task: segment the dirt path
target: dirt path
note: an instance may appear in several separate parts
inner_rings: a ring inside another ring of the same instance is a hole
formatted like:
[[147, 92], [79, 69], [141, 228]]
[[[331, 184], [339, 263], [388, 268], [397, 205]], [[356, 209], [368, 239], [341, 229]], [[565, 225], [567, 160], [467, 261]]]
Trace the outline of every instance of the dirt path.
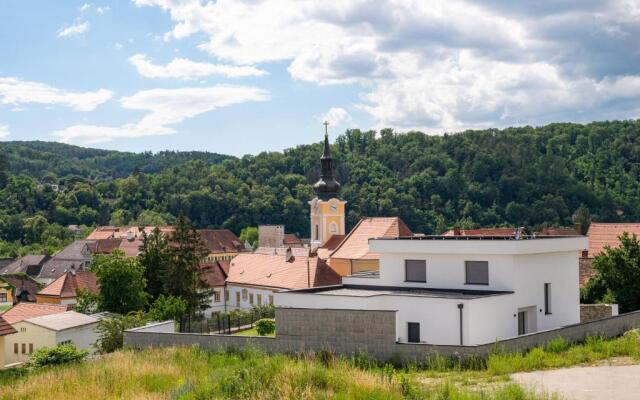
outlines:
[[640, 365], [625, 365], [623, 366], [603, 366], [581, 367], [513, 374], [511, 378], [524, 386], [551, 393], [557, 392], [565, 400], [635, 400], [640, 399]]

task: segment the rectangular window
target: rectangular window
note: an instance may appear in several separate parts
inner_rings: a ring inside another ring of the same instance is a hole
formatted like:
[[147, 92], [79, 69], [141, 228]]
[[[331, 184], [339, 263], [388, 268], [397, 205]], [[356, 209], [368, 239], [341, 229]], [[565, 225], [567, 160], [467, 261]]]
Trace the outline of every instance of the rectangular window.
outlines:
[[7, 302], [7, 293], [5, 292], [0, 292], [0, 302]]
[[236, 293], [236, 302], [238, 306], [240, 305], [241, 297], [241, 296], [240, 292], [236, 292], [235, 295]]
[[19, 345], [18, 343], [14, 343], [14, 354], [19, 354]]
[[257, 294], [257, 305], [260, 306], [262, 305], [262, 296], [261, 294]]
[[426, 283], [426, 260], [405, 260], [405, 281], [410, 282], [422, 282]]
[[489, 285], [488, 261], [465, 261], [465, 265], [466, 279], [465, 284], [484, 285]]
[[408, 322], [408, 342], [413, 343], [419, 343], [420, 341], [420, 324], [418, 323], [412, 322]]
[[229, 302], [229, 290], [225, 289], [224, 294], [225, 292], [225, 302]]
[[221, 298], [220, 293], [219, 291], [214, 291], [214, 302], [220, 302]]
[[268, 298], [269, 304], [272, 305], [274, 304], [274, 297], [273, 295], [269, 295]]
[[250, 294], [249, 295], [249, 302], [252, 306], [254, 303], [254, 294], [252, 293]]
[[23, 354], [26, 354], [26, 345], [27, 344], [23, 343], [21, 345], [21, 351], [22, 349], [21, 353]]
[[525, 311], [521, 311], [519, 312], [518, 313], [518, 335], [523, 335], [525, 334], [527, 329], [526, 324], [526, 313]]
[[247, 289], [243, 289], [242, 292], [242, 300], [246, 301], [247, 299], [248, 293]]
[[548, 315], [552, 314], [551, 307], [551, 283], [545, 283], [544, 286], [544, 300], [545, 314]]
[[33, 352], [33, 345], [31, 342], [29, 345], [29, 354], [32, 354]]

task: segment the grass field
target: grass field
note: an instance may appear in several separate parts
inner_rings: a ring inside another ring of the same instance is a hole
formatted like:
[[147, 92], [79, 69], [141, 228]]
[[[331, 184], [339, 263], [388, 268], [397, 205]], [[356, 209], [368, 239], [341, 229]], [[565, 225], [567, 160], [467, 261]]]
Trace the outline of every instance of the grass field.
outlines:
[[[233, 335], [242, 336], [259, 336], [259, 335], [255, 327], [253, 328], [233, 333]], [[264, 336], [271, 336], [271, 337], [275, 336], [275, 333], [271, 333]]]
[[334, 357], [328, 352], [305, 356], [266, 355], [254, 349], [226, 352], [209, 352], [194, 348], [169, 348], [138, 351], [125, 350], [83, 363], [50, 368], [23, 374], [18, 371], [0, 373], [0, 399], [132, 399], [328, 399], [519, 399], [523, 400], [552, 399], [553, 395], [529, 392], [509, 381], [509, 374], [515, 372], [593, 363], [613, 356], [624, 356], [633, 361], [640, 359], [640, 336], [636, 331], [617, 339], [611, 340], [591, 338], [581, 345], [570, 345], [559, 339], [525, 353], [506, 354], [498, 352], [486, 360], [431, 357], [422, 365], [411, 365], [395, 368], [390, 364], [380, 365], [362, 356], [347, 358]]

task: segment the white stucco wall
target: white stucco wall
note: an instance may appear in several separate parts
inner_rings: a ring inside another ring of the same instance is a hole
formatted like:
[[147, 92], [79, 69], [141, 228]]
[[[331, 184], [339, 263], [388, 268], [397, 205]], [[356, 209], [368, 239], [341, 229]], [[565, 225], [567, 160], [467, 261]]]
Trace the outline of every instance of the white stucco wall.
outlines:
[[[265, 305], [269, 303], [269, 295], [273, 295], [277, 291], [274, 289], [268, 289], [228, 284], [227, 289], [229, 292], [229, 299], [225, 306], [224, 288], [216, 288], [213, 290], [219, 290], [221, 294], [220, 298], [221, 302], [215, 302], [213, 294], [211, 297], [209, 309], [205, 311], [205, 315], [209, 316], [213, 313], [218, 312], [227, 312], [239, 309], [250, 309], [258, 305], [258, 294], [262, 295], [262, 305]], [[243, 289], [247, 289], [247, 295], [246, 299], [243, 299], [242, 294]], [[236, 293], [240, 292], [240, 303], [236, 303]], [[250, 294], [253, 294], [254, 302], [253, 306], [250, 302]]]
[[64, 330], [57, 332], [56, 339], [56, 344], [59, 344], [65, 341], [70, 340], [78, 349], [88, 349], [92, 354], [96, 350], [93, 345], [97, 340], [99, 335], [96, 331], [99, 322], [89, 324], [74, 328]]

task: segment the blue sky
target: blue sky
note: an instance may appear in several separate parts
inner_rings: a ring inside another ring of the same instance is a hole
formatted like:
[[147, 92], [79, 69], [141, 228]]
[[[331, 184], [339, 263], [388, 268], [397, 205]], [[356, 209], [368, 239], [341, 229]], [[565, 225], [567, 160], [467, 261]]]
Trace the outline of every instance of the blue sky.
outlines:
[[570, 1], [538, 2], [435, 0], [429, 2], [406, 0], [346, 0], [338, 2], [270, 0], [183, 0], [57, 1], [3, 0], [0, 15], [0, 140], [55, 140], [73, 144], [121, 150], [205, 150], [236, 155], [281, 149], [321, 139], [323, 118], [330, 120], [333, 137], [350, 127], [369, 128], [419, 129], [434, 134], [479, 128], [571, 121], [638, 118], [640, 103], [640, 9], [639, 1]]

